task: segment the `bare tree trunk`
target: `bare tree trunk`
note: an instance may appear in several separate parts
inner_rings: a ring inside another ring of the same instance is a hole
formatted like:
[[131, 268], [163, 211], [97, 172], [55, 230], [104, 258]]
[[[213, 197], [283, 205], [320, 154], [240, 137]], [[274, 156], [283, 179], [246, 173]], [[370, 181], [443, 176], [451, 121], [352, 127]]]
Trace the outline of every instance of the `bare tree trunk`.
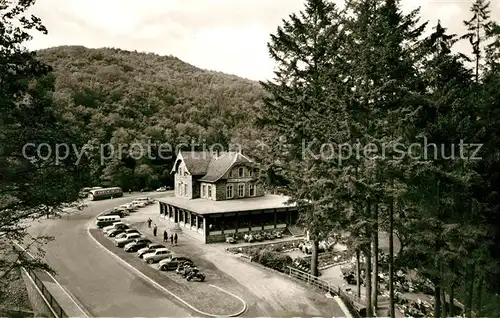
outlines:
[[366, 317], [373, 317], [374, 315], [373, 311], [373, 307], [371, 295], [372, 289], [372, 273], [371, 250], [370, 246], [367, 246], [365, 250], [366, 266], [365, 280], [364, 281], [366, 285], [365, 284], [366, 306]]
[[374, 230], [372, 234], [373, 254], [373, 281], [372, 296], [371, 294], [373, 306], [376, 312], [378, 308], [378, 302], [379, 286], [378, 281], [379, 283], [378, 276], [378, 252], [379, 248], [378, 235], [378, 204], [376, 204], [374, 211]]
[[[366, 285], [365, 289], [366, 301], [366, 317], [374, 317], [372, 302], [371, 294], [372, 288], [372, 277], [371, 247], [369, 243], [365, 248], [366, 268], [365, 279], [364, 281]], [[368, 223], [366, 230], [366, 234], [369, 239], [373, 230], [372, 224]], [[366, 214], [370, 219], [371, 215], [371, 203], [368, 202], [367, 207], [366, 206], [367, 212]]]
[[361, 298], [361, 272], [360, 257], [360, 253], [359, 249], [357, 250], [356, 251], [356, 270], [357, 288], [357, 297], [360, 298]]
[[396, 318], [395, 313], [394, 290], [394, 237], [393, 239], [394, 229], [394, 202], [392, 199], [389, 205], [389, 286], [390, 306], [390, 310], [389, 310], [391, 318]]
[[450, 287], [449, 300], [449, 309], [450, 307], [449, 313], [450, 317], [453, 317], [454, 315], [454, 288], [453, 283]]
[[467, 266], [466, 275], [466, 280], [464, 281], [468, 282], [466, 290], [466, 294], [465, 311], [466, 318], [472, 318], [472, 311], [474, 284], [475, 268], [474, 264], [472, 264]]
[[448, 313], [447, 307], [447, 303], [446, 299], [445, 290], [444, 286], [441, 286], [441, 295], [440, 295], [442, 307], [442, 317], [447, 317]]
[[440, 283], [437, 279], [435, 283], [434, 302], [434, 318], [441, 318], [441, 288]]
[[318, 247], [319, 243], [316, 236], [315, 236], [312, 241], [312, 246], [311, 265], [311, 274], [316, 277], [318, 276], [318, 265], [317, 267], [318, 261]]
[[476, 302], [475, 311], [477, 315], [480, 315], [481, 313], [482, 301], [483, 285], [484, 279], [483, 281], [483, 276], [481, 275], [478, 280], [477, 294], [476, 298]]

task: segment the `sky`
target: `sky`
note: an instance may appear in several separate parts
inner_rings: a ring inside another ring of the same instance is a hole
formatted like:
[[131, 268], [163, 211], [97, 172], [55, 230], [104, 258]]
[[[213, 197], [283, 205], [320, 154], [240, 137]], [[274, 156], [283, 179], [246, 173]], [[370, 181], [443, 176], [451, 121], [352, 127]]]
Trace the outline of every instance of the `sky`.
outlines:
[[[32, 10], [34, 14], [40, 17], [49, 31], [48, 35], [36, 34], [34, 39], [26, 45], [31, 49], [39, 49], [62, 45], [80, 45], [91, 48], [110, 47], [142, 52], [152, 52], [162, 55], [173, 55], [186, 62], [204, 69], [214, 70], [255, 80], [272, 79], [274, 64], [268, 53], [267, 45], [271, 34], [275, 33], [277, 28], [288, 15], [304, 9], [304, 0], [108, 0], [38, 0]], [[420, 6], [423, 20], [434, 26], [438, 19], [453, 33], [463, 34], [464, 29], [462, 21], [470, 17], [469, 8], [472, 0], [403, 0], [403, 11], [410, 10]], [[492, 0], [492, 17], [500, 22], [500, 0]], [[456, 48], [461, 51], [470, 50], [465, 42]], [[335, 0], [341, 6], [344, 0]]]

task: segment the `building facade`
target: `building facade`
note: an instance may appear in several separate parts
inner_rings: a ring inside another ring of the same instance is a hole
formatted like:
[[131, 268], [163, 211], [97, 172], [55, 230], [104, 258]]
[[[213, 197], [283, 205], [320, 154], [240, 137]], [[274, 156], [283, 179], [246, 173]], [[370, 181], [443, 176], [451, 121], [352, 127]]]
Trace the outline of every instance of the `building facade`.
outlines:
[[263, 196], [265, 191], [258, 184], [258, 171], [253, 161], [242, 154], [238, 152], [224, 152], [220, 153], [200, 152], [180, 152], [177, 157], [171, 173], [174, 173], [175, 190], [175, 195], [181, 197], [185, 197], [190, 199], [201, 198], [218, 201]]
[[240, 234], [286, 228], [289, 225], [295, 224], [298, 216], [295, 204], [290, 204], [287, 197], [278, 195], [265, 195], [265, 191], [258, 181], [258, 171], [254, 162], [239, 152], [224, 152], [220, 153], [198, 152], [180, 152], [175, 161], [173, 169], [175, 184], [175, 196], [160, 199], [160, 214], [166, 219], [187, 229], [203, 242], [207, 243], [224, 241], [227, 234]]

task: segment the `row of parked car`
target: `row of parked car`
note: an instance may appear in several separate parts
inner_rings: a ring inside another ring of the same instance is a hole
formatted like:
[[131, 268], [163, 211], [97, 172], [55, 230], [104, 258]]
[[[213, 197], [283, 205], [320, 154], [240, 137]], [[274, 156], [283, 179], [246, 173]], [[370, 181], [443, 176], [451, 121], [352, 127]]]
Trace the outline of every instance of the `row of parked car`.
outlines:
[[134, 212], [139, 208], [141, 208], [149, 205], [154, 203], [155, 201], [154, 199], [147, 197], [140, 197], [142, 198], [138, 198], [130, 203], [124, 204], [112, 209], [107, 213], [104, 215], [117, 215], [121, 217], [122, 218], [129, 215]]
[[149, 264], [158, 263], [158, 269], [163, 271], [174, 270], [183, 274], [188, 281], [194, 280], [205, 281], [205, 275], [199, 271], [190, 259], [172, 252], [162, 244], [156, 243], [144, 236], [136, 229], [131, 228], [130, 225], [120, 221], [116, 221], [111, 225], [103, 228], [103, 234], [113, 239], [115, 247], [119, 247], [130, 253], [135, 252], [137, 256]]

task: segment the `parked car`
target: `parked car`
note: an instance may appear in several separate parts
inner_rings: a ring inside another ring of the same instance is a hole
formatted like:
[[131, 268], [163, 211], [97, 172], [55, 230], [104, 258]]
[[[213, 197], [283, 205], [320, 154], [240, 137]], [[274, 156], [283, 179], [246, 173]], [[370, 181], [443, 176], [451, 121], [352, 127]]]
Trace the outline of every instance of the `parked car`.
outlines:
[[104, 230], [103, 232], [105, 235], [109, 235], [109, 232], [116, 230], [123, 230], [124, 232], [129, 229], [130, 229], [129, 225], [122, 222], [123, 223], [115, 223], [117, 224], [112, 226], [114, 227], [109, 227]]
[[165, 248], [165, 246], [161, 244], [157, 243], [151, 243], [146, 247], [142, 248], [137, 251], [137, 256], [140, 258], [142, 258], [145, 254], [154, 252], [156, 249]]
[[140, 208], [144, 207], [148, 205], [149, 204], [143, 201], [133, 201], [132, 203], [134, 207]]
[[146, 238], [139, 238], [125, 245], [124, 250], [127, 252], [135, 252], [140, 249], [145, 247], [149, 244], [152, 243], [151, 240], [150, 240]]
[[126, 209], [124, 210], [131, 212], [136, 210], [136, 207], [131, 203], [127, 203], [129, 204], [124, 204], [119, 206], [118, 208], [122, 209]]
[[142, 236], [138, 233], [127, 233], [129, 234], [122, 233], [126, 235], [125, 236], [121, 238], [115, 238], [115, 246], [120, 247], [122, 247], [138, 238], [139, 238]]
[[119, 234], [116, 235], [115, 238], [124, 238], [127, 234], [131, 234], [135, 233], [137, 234], [141, 234], [138, 230], [134, 229], [125, 229], [123, 233]]
[[144, 254], [143, 256], [143, 260], [148, 263], [151, 264], [162, 260], [168, 257], [169, 254], [171, 254], [171, 251], [166, 248], [159, 248], [161, 249], [157, 249], [153, 252]]
[[140, 197], [133, 201], [138, 202], [144, 202], [149, 205], [150, 204], [154, 203], [155, 201], [155, 200], [149, 197]]
[[167, 189], [164, 185], [163, 187], [161, 187], [157, 189], [156, 188], [156, 192], [163, 192], [167, 191]]
[[168, 257], [160, 261], [159, 264], [158, 268], [163, 271], [172, 270], [173, 270], [177, 269], [178, 265], [185, 262], [194, 263], [188, 258], [175, 254], [170, 254]]
[[150, 188], [144, 188], [139, 191], [141, 192], [149, 192], [153, 190]]
[[126, 223], [122, 222], [117, 222], [112, 225], [104, 227], [103, 229], [103, 233], [106, 234], [107, 234], [107, 232], [115, 229], [122, 228], [127, 229], [128, 227], [128, 225]]
[[117, 215], [121, 217], [122, 218], [130, 215], [130, 213], [124, 210], [120, 210], [116, 209], [116, 210], [111, 211], [105, 214], [106, 215]]
[[113, 229], [115, 230], [111, 230], [107, 232], [107, 236], [112, 238], [116, 237], [121, 234], [122, 234], [127, 230], [125, 229]]
[[130, 234], [134, 233], [141, 234], [137, 229], [127, 228], [129, 229], [125, 229], [123, 234]]
[[115, 234], [115, 238], [123, 238], [126, 236], [124, 235], [135, 233], [140, 234], [142, 233], [135, 229], [123, 229], [123, 232], [119, 234]]

